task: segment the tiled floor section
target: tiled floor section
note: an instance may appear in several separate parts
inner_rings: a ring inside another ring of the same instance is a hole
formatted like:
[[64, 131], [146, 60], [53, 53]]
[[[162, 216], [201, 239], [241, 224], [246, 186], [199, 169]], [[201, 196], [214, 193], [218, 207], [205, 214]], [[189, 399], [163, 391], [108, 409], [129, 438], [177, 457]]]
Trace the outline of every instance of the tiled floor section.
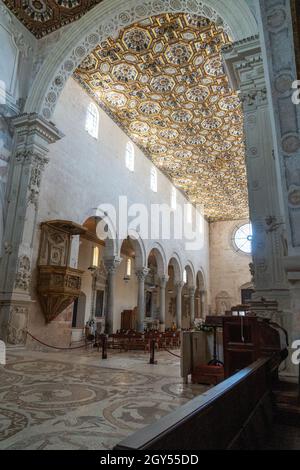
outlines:
[[206, 387], [202, 386], [183, 385], [179, 375], [179, 359], [165, 352], [157, 353], [158, 365], [152, 366], [148, 364], [149, 356], [142, 353], [130, 353], [122, 354], [111, 352], [107, 361], [102, 361], [98, 352], [47, 353], [21, 350], [10, 350], [6, 367], [0, 366], [0, 449], [110, 449], [125, 437], [167, 414], [194, 397], [206, 391]]

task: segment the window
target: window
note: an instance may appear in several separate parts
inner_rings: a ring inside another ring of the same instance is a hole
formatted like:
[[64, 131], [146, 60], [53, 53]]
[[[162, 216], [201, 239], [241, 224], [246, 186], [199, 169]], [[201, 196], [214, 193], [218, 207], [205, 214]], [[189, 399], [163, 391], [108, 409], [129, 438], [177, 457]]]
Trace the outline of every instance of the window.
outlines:
[[187, 276], [187, 270], [185, 269], [183, 273], [183, 280], [184, 284], [187, 284], [187, 279], [188, 281]]
[[171, 206], [172, 210], [176, 210], [177, 206], [177, 195], [176, 188], [174, 187], [172, 187], [171, 198]]
[[186, 219], [188, 224], [192, 224], [192, 215], [193, 217], [192, 208], [192, 203], [191, 205], [190, 203], [186, 205]]
[[157, 171], [155, 167], [152, 167], [151, 171], [150, 180], [150, 187], [153, 192], [157, 192]]
[[93, 259], [92, 266], [94, 267], [98, 267], [99, 259], [99, 249], [96, 245], [93, 249]]
[[85, 129], [91, 136], [97, 139], [98, 137], [99, 117], [99, 113], [97, 108], [95, 104], [94, 103], [90, 103], [87, 110], [86, 121]]
[[127, 258], [126, 269], [126, 275], [129, 277], [131, 277], [132, 267], [132, 260], [129, 258]]
[[125, 157], [126, 167], [132, 172], [134, 172], [135, 161], [134, 160], [135, 156], [134, 155], [134, 148], [132, 143], [130, 142], [128, 142], [126, 146], [126, 150]]
[[237, 252], [241, 252], [247, 254], [251, 254], [252, 250], [252, 243], [253, 237], [252, 226], [250, 222], [249, 223], [241, 225], [242, 226], [236, 227], [236, 228], [233, 235], [233, 243], [234, 247]]

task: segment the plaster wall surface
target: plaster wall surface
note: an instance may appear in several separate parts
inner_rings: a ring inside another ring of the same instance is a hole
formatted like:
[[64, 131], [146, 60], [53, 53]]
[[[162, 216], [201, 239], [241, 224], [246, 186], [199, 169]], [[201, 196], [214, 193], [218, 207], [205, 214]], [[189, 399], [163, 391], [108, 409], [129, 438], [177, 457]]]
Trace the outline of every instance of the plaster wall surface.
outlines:
[[223, 221], [210, 224], [210, 269], [211, 301], [211, 308], [213, 313], [224, 313], [223, 310], [228, 301], [228, 306], [233, 306], [241, 303], [241, 287], [251, 282], [251, 275], [249, 271], [249, 263], [251, 263], [251, 256], [235, 251], [232, 241], [232, 236], [236, 227], [248, 222], [247, 220], [243, 221]]

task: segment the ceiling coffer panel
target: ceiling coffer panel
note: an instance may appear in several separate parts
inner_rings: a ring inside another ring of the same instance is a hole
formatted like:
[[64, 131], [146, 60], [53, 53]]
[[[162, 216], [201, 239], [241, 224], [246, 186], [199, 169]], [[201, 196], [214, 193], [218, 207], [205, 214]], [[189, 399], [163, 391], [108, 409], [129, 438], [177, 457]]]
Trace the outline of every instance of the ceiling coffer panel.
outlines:
[[65, 25], [75, 21], [96, 5], [102, 2], [102, 0], [3, 0], [4, 3], [17, 17], [38, 39], [60, 28]]
[[229, 42], [225, 32], [206, 18], [184, 14], [170, 15], [166, 14], [147, 19], [121, 31], [117, 39], [110, 38], [98, 45], [75, 72], [75, 77], [93, 97], [126, 132], [132, 139], [158, 167], [170, 176], [176, 186], [185, 192], [193, 203], [203, 204], [205, 213], [212, 221], [248, 217], [248, 206], [242, 108], [238, 95], [229, 88], [228, 80], [224, 72], [220, 51], [223, 45]]

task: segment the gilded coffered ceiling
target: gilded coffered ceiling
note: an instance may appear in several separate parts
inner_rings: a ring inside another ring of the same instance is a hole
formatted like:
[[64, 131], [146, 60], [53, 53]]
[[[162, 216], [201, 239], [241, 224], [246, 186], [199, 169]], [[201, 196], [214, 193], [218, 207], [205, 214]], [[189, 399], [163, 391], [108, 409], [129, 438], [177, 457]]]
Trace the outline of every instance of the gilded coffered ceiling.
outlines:
[[83, 62], [76, 72], [75, 77], [84, 87], [158, 167], [170, 176], [176, 186], [185, 192], [192, 202], [205, 205], [205, 214], [212, 220], [244, 218], [248, 216], [248, 205], [243, 136], [243, 117], [239, 97], [230, 90], [222, 64], [220, 52], [222, 45], [228, 42], [228, 38], [222, 29], [205, 18], [182, 14], [170, 15], [166, 14], [147, 19], [121, 31], [117, 39], [110, 38], [98, 46]]
[[4, 3], [17, 17], [38, 39], [56, 30], [65, 25], [77, 20], [94, 6], [103, 0], [3, 0]]

